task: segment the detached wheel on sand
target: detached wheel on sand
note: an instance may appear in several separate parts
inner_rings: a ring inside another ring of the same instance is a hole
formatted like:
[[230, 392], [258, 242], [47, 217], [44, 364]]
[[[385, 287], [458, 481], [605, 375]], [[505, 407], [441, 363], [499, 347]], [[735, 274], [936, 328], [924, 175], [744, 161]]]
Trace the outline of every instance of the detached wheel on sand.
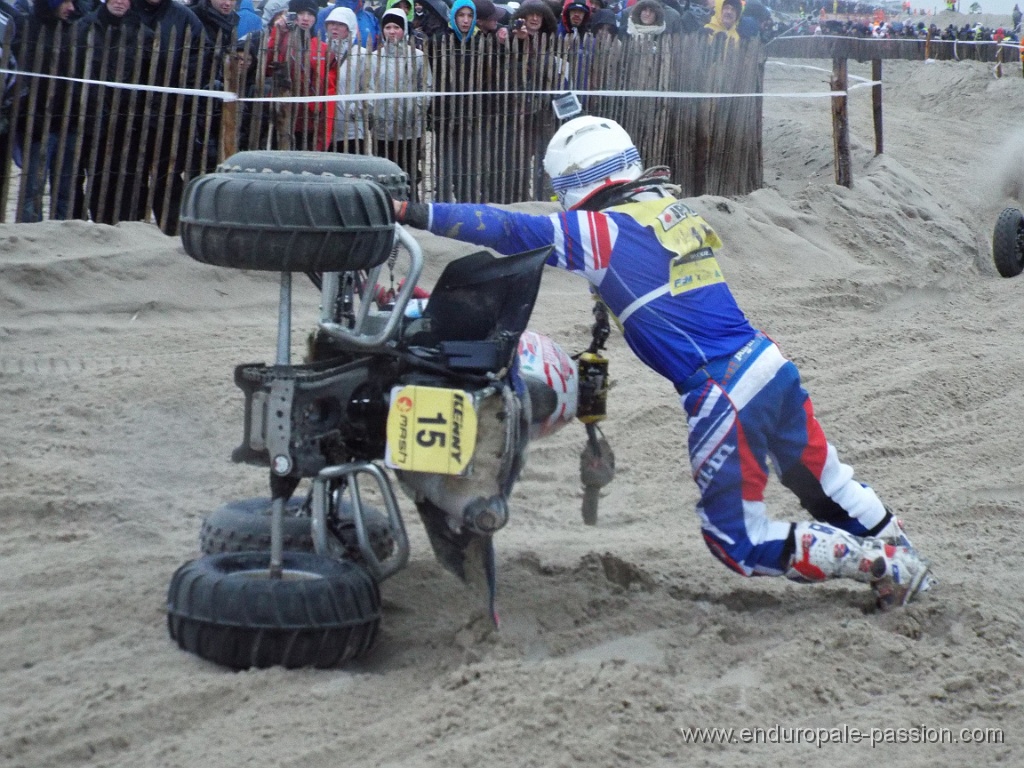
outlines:
[[205, 659], [234, 669], [283, 667], [334, 667], [369, 652], [378, 634], [381, 616], [379, 587], [366, 570], [354, 563], [298, 552], [283, 552], [281, 578], [269, 577], [270, 553], [246, 552], [205, 556], [182, 565], [173, 575], [168, 592], [168, 627], [171, 638], [182, 648]]
[[[205, 518], [199, 536], [200, 549], [205, 554], [251, 551], [269, 552], [271, 547], [271, 519], [272, 503], [269, 496], [228, 501]], [[294, 497], [287, 502], [283, 519], [283, 548], [288, 551], [315, 552], [312, 534], [312, 519], [307, 515], [299, 514], [305, 499]], [[379, 561], [384, 561], [393, 553], [395, 545], [386, 516], [375, 508], [369, 507], [364, 510], [364, 520], [372, 548]], [[348, 503], [343, 501], [338, 522], [333, 531], [343, 547], [346, 557], [359, 564], [364, 564], [359, 548], [355, 525]]]
[[229, 173], [246, 172], [307, 174], [319, 176], [347, 177], [371, 180], [384, 187], [394, 200], [409, 200], [410, 188], [408, 175], [395, 163], [388, 159], [365, 155], [329, 152], [270, 150], [251, 150], [239, 152], [225, 159], [216, 168], [217, 173]]
[[238, 172], [205, 174], [191, 180], [185, 190], [181, 206], [180, 229], [182, 243], [189, 256], [202, 263], [232, 268], [280, 272], [312, 272], [365, 270], [381, 264], [390, 256], [395, 238], [391, 197], [383, 187], [371, 180], [299, 174]]
[[1002, 211], [995, 226], [993, 237], [993, 258], [1000, 275], [1004, 277], [1013, 277], [1019, 275], [1024, 269], [1024, 213], [1019, 209], [1008, 207]]

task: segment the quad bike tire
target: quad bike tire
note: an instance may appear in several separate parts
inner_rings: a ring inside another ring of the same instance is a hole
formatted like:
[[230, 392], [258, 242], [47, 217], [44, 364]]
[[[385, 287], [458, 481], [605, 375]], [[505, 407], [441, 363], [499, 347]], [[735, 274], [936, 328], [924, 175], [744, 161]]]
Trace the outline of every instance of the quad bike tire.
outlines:
[[[268, 496], [230, 501], [222, 505], [204, 519], [199, 536], [200, 548], [204, 554], [251, 551], [269, 552], [271, 547], [271, 516], [272, 502]], [[312, 521], [309, 516], [297, 515], [305, 500], [301, 498], [294, 497], [287, 502], [282, 520], [283, 550], [311, 553], [315, 551], [312, 534]], [[374, 508], [368, 507], [363, 511], [371, 546], [379, 561], [384, 561], [393, 553], [395, 546], [386, 515]], [[343, 520], [337, 533], [347, 557], [360, 565], [365, 565], [359, 549], [355, 526], [350, 514], [346, 515], [347, 503], [342, 510]]]
[[411, 195], [408, 175], [394, 162], [385, 158], [356, 154], [328, 152], [277, 150], [249, 150], [236, 153], [222, 161], [216, 168], [217, 173], [231, 173], [244, 172], [305, 174], [321, 176], [345, 177], [371, 180], [384, 187], [393, 199], [407, 201]]
[[1024, 272], [1024, 212], [1016, 208], [1007, 207], [1001, 213], [996, 222], [993, 237], [993, 258], [999, 274], [1004, 277], [1014, 277]]
[[183, 196], [179, 229], [185, 250], [194, 260], [217, 266], [275, 272], [311, 272], [365, 270], [383, 263], [393, 251], [394, 227], [391, 199], [385, 189], [371, 180], [295, 174], [239, 172], [201, 175], [190, 181]]
[[371, 649], [377, 637], [382, 616], [379, 587], [367, 571], [356, 564], [307, 553], [283, 552], [281, 578], [269, 578], [270, 553], [244, 552], [204, 556], [181, 565], [172, 577], [168, 593], [167, 609], [169, 634], [179, 647], [202, 658], [233, 669], [264, 668], [273, 666], [329, 668], [362, 656]]

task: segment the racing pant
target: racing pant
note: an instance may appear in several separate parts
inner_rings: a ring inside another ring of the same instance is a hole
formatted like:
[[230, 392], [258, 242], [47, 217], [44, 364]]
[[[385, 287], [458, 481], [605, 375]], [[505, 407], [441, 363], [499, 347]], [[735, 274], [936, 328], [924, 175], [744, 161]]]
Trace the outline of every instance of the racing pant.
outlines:
[[889, 512], [872, 489], [853, 480], [853, 468], [839, 461], [835, 448], [828, 442], [815, 416], [809, 396], [801, 385], [798, 369], [765, 334], [759, 333], [733, 356], [711, 361], [679, 386], [689, 425], [689, 451], [693, 475], [702, 495], [697, 507], [705, 540], [711, 552], [729, 567], [745, 576], [784, 574], [792, 557], [791, 523], [772, 520], [766, 514], [764, 500], [769, 456], [784, 486], [790, 489], [813, 518], [858, 536], [874, 535], [888, 522]]

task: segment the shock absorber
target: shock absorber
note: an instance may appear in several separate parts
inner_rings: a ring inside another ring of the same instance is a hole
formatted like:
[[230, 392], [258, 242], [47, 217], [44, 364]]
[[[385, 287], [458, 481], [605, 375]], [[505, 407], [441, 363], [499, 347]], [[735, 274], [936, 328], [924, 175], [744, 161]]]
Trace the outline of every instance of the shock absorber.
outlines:
[[576, 416], [586, 425], [587, 442], [580, 456], [580, 476], [584, 491], [582, 514], [585, 525], [596, 525], [600, 490], [614, 478], [615, 464], [614, 453], [597, 424], [606, 417], [609, 385], [608, 371], [609, 361], [601, 352], [610, 334], [607, 307], [597, 298], [594, 309], [595, 322], [592, 327], [592, 340], [589, 349], [577, 357], [579, 376], [579, 401]]

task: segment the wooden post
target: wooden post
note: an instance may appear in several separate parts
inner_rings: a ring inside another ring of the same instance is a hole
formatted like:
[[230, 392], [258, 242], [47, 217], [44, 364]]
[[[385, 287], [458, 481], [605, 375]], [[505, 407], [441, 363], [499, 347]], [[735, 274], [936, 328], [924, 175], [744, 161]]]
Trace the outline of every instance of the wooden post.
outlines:
[[875, 156], [879, 155], [883, 153], [883, 131], [882, 108], [882, 59], [872, 59], [872, 79], [877, 84], [872, 87], [872, 110], [874, 126], [875, 140]]
[[[238, 146], [237, 116], [238, 110], [238, 101], [223, 101], [221, 108], [221, 119], [219, 143], [220, 150], [218, 161], [222, 161], [237, 152]], [[223, 82], [235, 92], [242, 96], [246, 69], [239, 69], [239, 58], [233, 51], [233, 45], [227, 52], [223, 52], [224, 66]]]
[[833, 74], [831, 82], [831, 89], [843, 95], [832, 96], [833, 131], [835, 163], [835, 178], [837, 184], [848, 187], [852, 186], [847, 107], [848, 98], [846, 94], [847, 84], [847, 59], [843, 57], [835, 57], [833, 61]]

